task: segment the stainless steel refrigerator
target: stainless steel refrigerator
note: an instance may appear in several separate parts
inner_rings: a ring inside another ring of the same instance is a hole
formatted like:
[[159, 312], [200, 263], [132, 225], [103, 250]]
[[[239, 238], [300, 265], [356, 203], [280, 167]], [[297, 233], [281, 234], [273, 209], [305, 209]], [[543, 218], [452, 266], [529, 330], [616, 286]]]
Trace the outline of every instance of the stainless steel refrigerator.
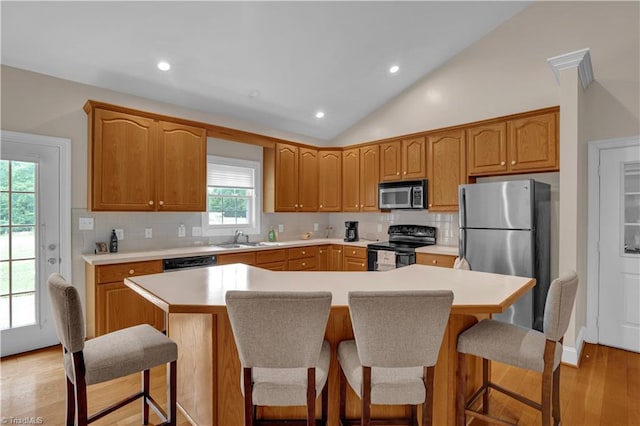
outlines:
[[494, 315], [495, 319], [541, 330], [543, 325], [544, 306], [550, 282], [550, 185], [533, 180], [511, 181], [459, 185], [459, 220], [460, 252], [469, 262], [471, 270], [536, 278], [537, 285], [503, 313]]

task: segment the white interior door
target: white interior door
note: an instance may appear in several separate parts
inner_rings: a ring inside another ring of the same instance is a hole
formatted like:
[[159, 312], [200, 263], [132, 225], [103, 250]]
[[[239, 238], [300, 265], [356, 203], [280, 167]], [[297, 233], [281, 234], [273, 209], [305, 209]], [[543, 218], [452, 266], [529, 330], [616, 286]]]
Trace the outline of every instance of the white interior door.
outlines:
[[600, 246], [598, 330], [599, 343], [640, 353], [640, 146], [601, 150], [600, 159]]
[[61, 228], [68, 232], [69, 226], [63, 226], [61, 219], [61, 190], [66, 191], [61, 182], [61, 150], [58, 146], [42, 143], [43, 137], [36, 136], [30, 140], [22, 140], [14, 134], [3, 132], [0, 144], [0, 320], [1, 352], [3, 356], [48, 346], [58, 343], [55, 327], [51, 314], [46, 282], [49, 275], [54, 272], [61, 272], [61, 259], [66, 250], [61, 250], [61, 242], [66, 245], [65, 238], [61, 238]]

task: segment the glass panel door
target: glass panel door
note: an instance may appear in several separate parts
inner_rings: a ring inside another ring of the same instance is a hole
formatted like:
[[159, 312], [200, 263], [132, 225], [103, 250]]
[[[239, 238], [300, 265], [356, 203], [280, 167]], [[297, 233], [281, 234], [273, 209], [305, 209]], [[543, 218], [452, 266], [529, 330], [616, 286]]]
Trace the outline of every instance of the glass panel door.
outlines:
[[624, 254], [640, 254], [640, 163], [635, 162], [633, 163], [625, 163], [623, 167], [623, 186], [624, 190], [622, 204], [623, 202], [623, 218]]

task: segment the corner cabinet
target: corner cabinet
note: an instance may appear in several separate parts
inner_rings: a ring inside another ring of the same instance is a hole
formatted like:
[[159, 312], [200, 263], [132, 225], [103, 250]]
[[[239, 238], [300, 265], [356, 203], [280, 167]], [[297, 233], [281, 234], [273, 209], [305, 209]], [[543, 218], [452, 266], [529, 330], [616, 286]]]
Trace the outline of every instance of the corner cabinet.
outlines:
[[407, 179], [424, 179], [426, 176], [426, 164], [425, 148], [426, 144], [424, 135], [412, 138], [380, 143], [380, 181], [393, 181]]
[[126, 111], [97, 107], [89, 101], [85, 107], [89, 117], [89, 154], [88, 189], [89, 209], [95, 211], [206, 211], [206, 129], [191, 126], [186, 124], [157, 119], [151, 116], [139, 115]]
[[342, 160], [343, 179], [342, 196], [342, 211], [347, 212], [363, 212], [378, 211], [378, 195], [379, 165], [378, 144], [344, 150]]
[[468, 156], [468, 175], [473, 176], [481, 176], [536, 172], [555, 171], [559, 169], [558, 107], [532, 113], [522, 114], [507, 120], [503, 120], [471, 127], [467, 130], [468, 144], [467, 152]]
[[464, 129], [459, 129], [429, 134], [427, 138], [428, 201], [428, 210], [432, 212], [443, 211], [458, 211], [458, 185], [467, 183], [466, 166], [466, 155], [465, 133]]

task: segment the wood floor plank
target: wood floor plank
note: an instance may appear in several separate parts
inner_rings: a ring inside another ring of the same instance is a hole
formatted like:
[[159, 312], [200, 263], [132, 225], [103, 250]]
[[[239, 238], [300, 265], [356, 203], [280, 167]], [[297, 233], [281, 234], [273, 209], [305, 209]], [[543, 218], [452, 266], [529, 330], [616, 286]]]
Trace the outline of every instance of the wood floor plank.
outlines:
[[[598, 345], [585, 344], [580, 368], [561, 365], [561, 412], [563, 426], [640, 425], [640, 354]], [[58, 346], [1, 359], [0, 366], [1, 416], [5, 418], [43, 417], [43, 424], [59, 425], [64, 423], [65, 407], [65, 386], [61, 351]], [[540, 374], [495, 363], [492, 366], [492, 379], [498, 383], [535, 400], [540, 398]], [[134, 393], [141, 386], [138, 374], [89, 387], [88, 399], [91, 413], [130, 393]], [[536, 411], [493, 391], [490, 400], [492, 413], [516, 421], [520, 426], [539, 425], [541, 417]], [[127, 426], [140, 424], [140, 402], [137, 401], [122, 409], [93, 424]], [[165, 367], [158, 367], [151, 371], [151, 393], [164, 407], [166, 379]], [[181, 426], [190, 425], [185, 416], [179, 410], [177, 423]], [[151, 424], [157, 424], [160, 419], [153, 413], [150, 417]], [[470, 425], [481, 426], [487, 424], [474, 418]]]

